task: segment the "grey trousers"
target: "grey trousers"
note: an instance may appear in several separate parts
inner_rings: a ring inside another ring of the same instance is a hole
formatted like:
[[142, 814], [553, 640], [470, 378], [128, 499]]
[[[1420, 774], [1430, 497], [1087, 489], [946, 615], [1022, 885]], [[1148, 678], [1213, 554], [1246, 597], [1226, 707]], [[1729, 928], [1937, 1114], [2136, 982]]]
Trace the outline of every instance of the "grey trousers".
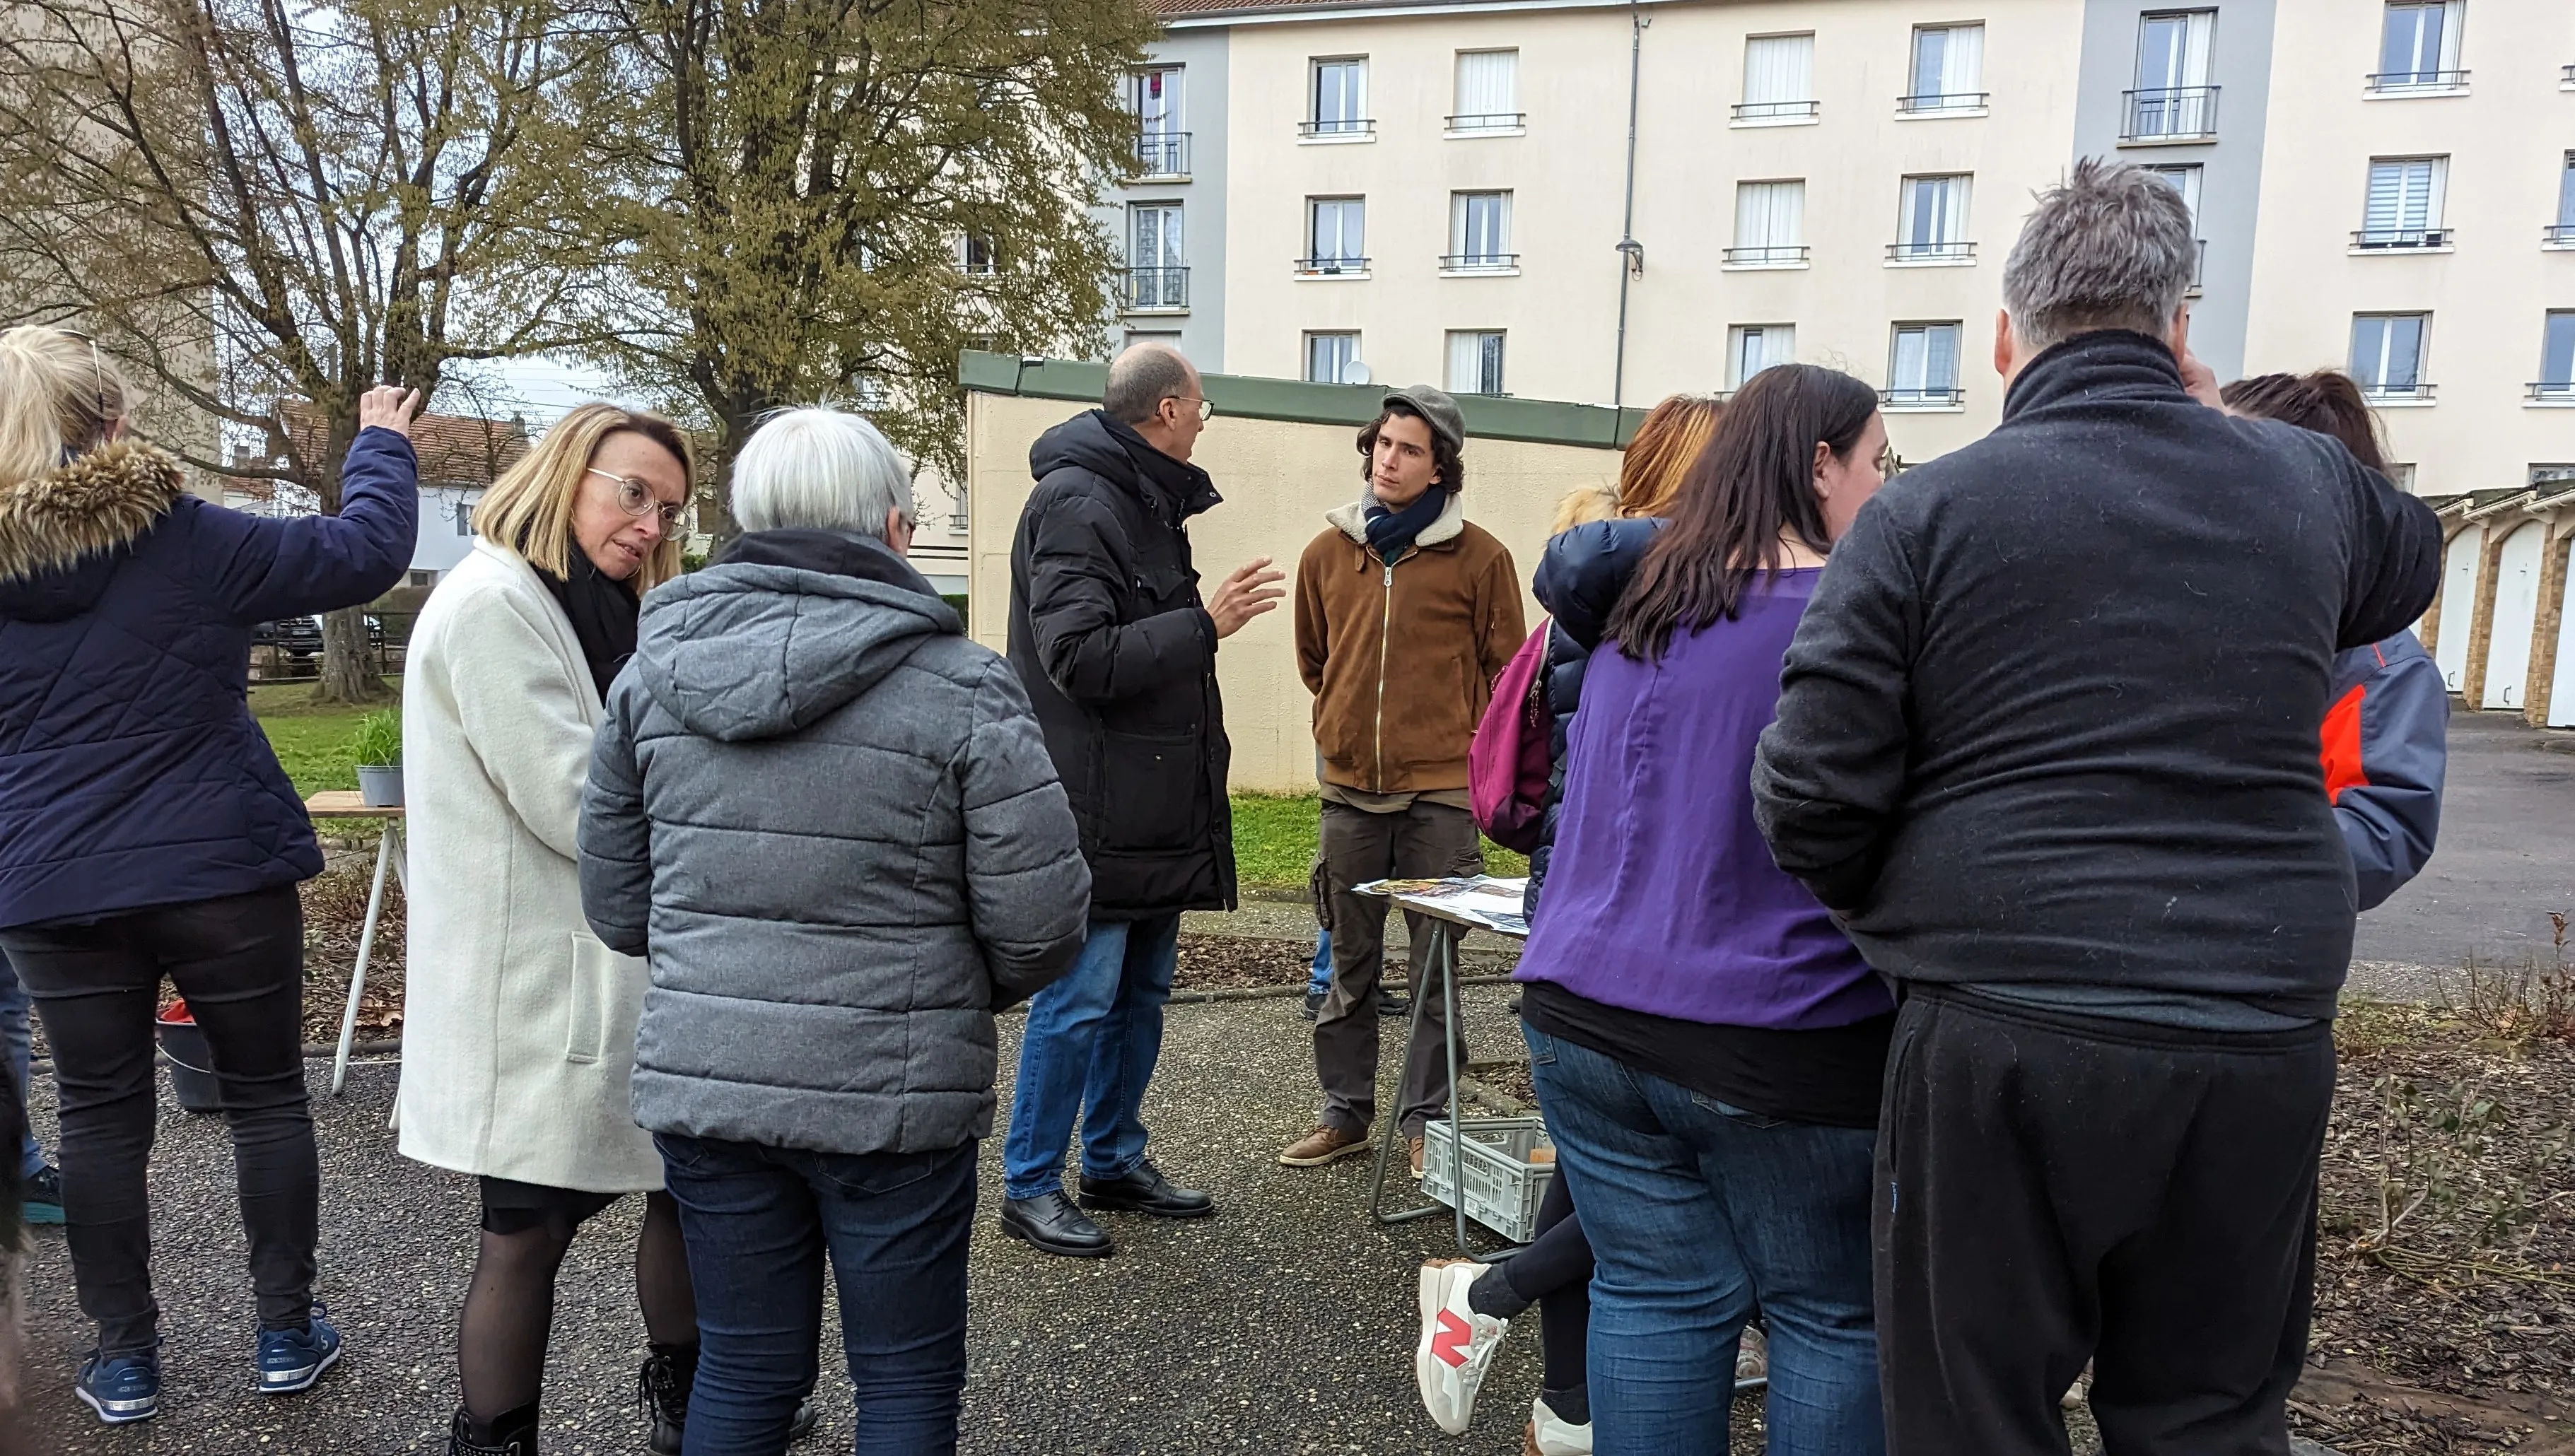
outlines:
[[[1317, 1014], [1314, 1036], [1316, 1069], [1323, 1096], [1322, 1123], [1349, 1131], [1367, 1132], [1374, 1119], [1379, 1043], [1378, 1006], [1388, 899], [1352, 893], [1349, 886], [1387, 877], [1433, 877], [1481, 872], [1479, 836], [1469, 811], [1417, 800], [1401, 812], [1374, 813], [1327, 800], [1321, 804], [1320, 842], [1330, 898], [1333, 984]], [[1406, 1137], [1419, 1135], [1427, 1119], [1444, 1114], [1449, 1091], [1445, 1046], [1445, 998], [1424, 983], [1430, 935], [1427, 918], [1407, 912], [1410, 947], [1410, 988], [1422, 1009], [1414, 1035], [1411, 1073], [1397, 1089], [1398, 1124]], [[1458, 1060], [1467, 1060], [1461, 1032]]]

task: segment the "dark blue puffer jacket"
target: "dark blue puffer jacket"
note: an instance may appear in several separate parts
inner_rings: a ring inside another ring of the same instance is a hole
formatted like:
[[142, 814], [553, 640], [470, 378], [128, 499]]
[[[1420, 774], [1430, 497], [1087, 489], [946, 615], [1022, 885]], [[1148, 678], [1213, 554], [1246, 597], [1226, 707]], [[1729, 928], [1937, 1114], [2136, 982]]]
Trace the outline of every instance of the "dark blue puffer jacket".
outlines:
[[1522, 913], [1533, 919], [1552, 851], [1563, 790], [1569, 728], [1578, 706], [1582, 672], [1599, 643], [1611, 612], [1651, 541], [1665, 523], [1656, 517], [1587, 523], [1567, 530], [1550, 539], [1532, 583], [1532, 593], [1550, 616], [1543, 684], [1552, 723], [1549, 778], [1541, 814], [1539, 844], [1532, 851]]
[[210, 505], [186, 493], [177, 462], [150, 447], [117, 443], [94, 451], [50, 475], [0, 490], [0, 929], [259, 890], [316, 875], [323, 861], [299, 797], [246, 705], [249, 632], [255, 624], [362, 604], [392, 588], [406, 571], [417, 541], [417, 461], [407, 439], [374, 428], [359, 435], [343, 469], [344, 508], [338, 517], [260, 519]]

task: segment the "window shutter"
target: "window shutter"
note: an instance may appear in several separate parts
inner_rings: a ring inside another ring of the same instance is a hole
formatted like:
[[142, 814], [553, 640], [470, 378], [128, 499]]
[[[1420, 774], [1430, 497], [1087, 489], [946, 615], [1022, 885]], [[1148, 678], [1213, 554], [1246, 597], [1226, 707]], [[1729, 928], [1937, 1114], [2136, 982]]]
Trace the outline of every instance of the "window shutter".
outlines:
[[1813, 35], [1752, 37], [1746, 41], [1744, 102], [1754, 104], [1813, 101], [1811, 75]]
[[1498, 118], [1517, 112], [1515, 95], [1516, 51], [1459, 52], [1456, 57], [1455, 114], [1461, 118]]

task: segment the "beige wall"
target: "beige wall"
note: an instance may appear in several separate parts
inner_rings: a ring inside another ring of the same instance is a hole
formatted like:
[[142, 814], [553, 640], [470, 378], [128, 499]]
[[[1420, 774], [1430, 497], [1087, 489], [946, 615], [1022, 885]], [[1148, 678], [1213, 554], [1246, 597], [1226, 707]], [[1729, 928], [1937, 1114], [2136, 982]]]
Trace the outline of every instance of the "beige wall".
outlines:
[[[1654, 5], [1643, 45], [1635, 234], [1646, 250], [1646, 273], [1632, 285], [1625, 402], [1642, 405], [1673, 391], [1719, 391], [1729, 324], [1794, 323], [1800, 360], [1839, 367], [1882, 387], [1892, 322], [1961, 320], [1964, 410], [1893, 415], [1891, 437], [1907, 460], [1923, 460], [1983, 435], [1999, 416], [2000, 387], [1988, 363], [2001, 264], [2035, 188], [2062, 175], [2069, 155], [2082, 7], [2057, 0], [1995, 0], [1962, 9], [1921, 0], [1801, 0], [1797, 3]], [[1608, 403], [1613, 377], [1629, 29], [1624, 8], [1236, 26], [1231, 51], [1232, 205], [1228, 220], [1227, 371], [1298, 378], [1305, 330], [1360, 329], [1363, 356], [1381, 384], [1442, 379], [1447, 329], [1507, 330], [1505, 385], [1514, 396]], [[1898, 120], [1895, 98], [1906, 91], [1913, 25], [1982, 18], [1986, 27], [1983, 88], [1994, 93], [1987, 117]], [[1934, 171], [1974, 173], [1969, 232], [1979, 256], [1967, 267], [1886, 267], [1885, 246], [1896, 239], [1899, 178]], [[1814, 31], [1817, 124], [1733, 128], [1747, 34]], [[1808, 269], [1727, 271], [1738, 180], [1804, 178]], [[1517, 47], [1523, 137], [1443, 139], [1457, 50]], [[1439, 278], [1452, 190], [1511, 189], [1518, 277]], [[1365, 194], [1372, 278], [1356, 282], [1296, 279], [1307, 196]], [[1300, 143], [1310, 57], [1366, 54], [1375, 142]]]
[[[1192, 521], [1193, 555], [1208, 591], [1239, 564], [1268, 554], [1289, 573], [1306, 544], [1323, 529], [1321, 512], [1355, 498], [1361, 483], [1352, 427], [1221, 417], [1211, 422], [1193, 458], [1212, 475], [1226, 503]], [[1233, 779], [1236, 787], [1299, 793], [1314, 788], [1309, 698], [1295, 669], [1289, 611], [1285, 604], [1226, 642], [1218, 661], [1234, 754]], [[978, 394], [969, 401], [969, 483], [973, 528], [972, 635], [998, 652], [1005, 647], [1012, 541], [1032, 485], [1026, 465], [1037, 435], [1086, 408], [1077, 402]], [[1495, 534], [1511, 552], [1525, 592], [1555, 501], [1577, 485], [1613, 480], [1619, 457], [1612, 451], [1473, 439], [1466, 449], [1468, 518]], [[1523, 605], [1533, 626], [1539, 613], [1531, 600]]]
[[[2540, 230], [2555, 219], [2564, 155], [2575, 146], [2575, 95], [2560, 88], [2561, 67], [2575, 52], [2575, 9], [2560, 0], [2479, 0], [2466, 7], [2460, 64], [2472, 74], [2465, 94], [2368, 98], [2361, 79], [2378, 66], [2377, 10], [2338, 0], [2283, 0], [2279, 6], [2262, 190], [2257, 226], [2245, 372], [2297, 371], [2348, 364], [2353, 313], [2429, 311], [2424, 377], [2436, 387], [2431, 404], [2391, 404], [2381, 411], [2394, 460], [2416, 465], [2415, 489], [2425, 495], [2521, 487], [2534, 462], [2575, 462], [2575, 407], [2526, 403], [2525, 386], [2539, 376], [2544, 311], [2575, 308], [2575, 251], [2543, 251]], [[2449, 157], [2443, 225], [2456, 231], [2453, 253], [2349, 256], [2350, 233], [2360, 227], [2370, 158], [2428, 155]]]

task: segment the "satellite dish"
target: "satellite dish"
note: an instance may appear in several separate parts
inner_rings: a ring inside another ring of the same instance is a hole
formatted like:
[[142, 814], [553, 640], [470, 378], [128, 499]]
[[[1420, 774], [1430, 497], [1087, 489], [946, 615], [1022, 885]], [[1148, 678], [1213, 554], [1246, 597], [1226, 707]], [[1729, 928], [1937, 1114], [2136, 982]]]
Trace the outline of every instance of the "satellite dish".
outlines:
[[1340, 371], [1340, 382], [1349, 385], [1368, 385], [1372, 379], [1371, 370], [1362, 362], [1354, 358], [1344, 364]]

